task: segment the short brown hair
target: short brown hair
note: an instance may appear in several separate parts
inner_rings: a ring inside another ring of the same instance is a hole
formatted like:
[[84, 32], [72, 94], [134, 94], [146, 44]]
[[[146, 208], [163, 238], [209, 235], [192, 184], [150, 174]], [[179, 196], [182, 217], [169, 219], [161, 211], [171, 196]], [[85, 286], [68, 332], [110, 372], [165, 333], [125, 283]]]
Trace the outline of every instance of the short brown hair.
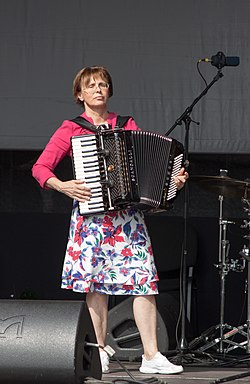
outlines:
[[106, 68], [102, 66], [93, 66], [89, 67], [86, 67], [80, 70], [75, 77], [73, 83], [73, 94], [75, 102], [83, 106], [83, 102], [78, 98], [79, 92], [81, 92], [81, 87], [83, 83], [86, 87], [90, 81], [91, 77], [95, 77], [99, 76], [105, 81], [109, 84], [109, 96], [110, 98], [113, 94], [113, 85], [111, 76]]

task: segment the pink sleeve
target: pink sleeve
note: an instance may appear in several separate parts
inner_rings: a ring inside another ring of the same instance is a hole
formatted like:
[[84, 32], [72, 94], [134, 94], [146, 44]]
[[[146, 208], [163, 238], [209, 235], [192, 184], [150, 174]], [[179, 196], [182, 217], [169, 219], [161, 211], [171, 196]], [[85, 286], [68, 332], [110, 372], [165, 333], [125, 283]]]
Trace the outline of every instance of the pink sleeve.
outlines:
[[32, 176], [37, 180], [41, 187], [47, 189], [45, 185], [46, 181], [51, 177], [55, 177], [54, 170], [57, 165], [66, 155], [70, 155], [71, 145], [70, 139], [73, 134], [72, 125], [69, 121], [64, 121], [60, 128], [55, 132], [48, 143], [40, 156], [34, 165], [32, 169]]
[[141, 130], [137, 125], [132, 117], [131, 117], [125, 125], [124, 128], [126, 130]]

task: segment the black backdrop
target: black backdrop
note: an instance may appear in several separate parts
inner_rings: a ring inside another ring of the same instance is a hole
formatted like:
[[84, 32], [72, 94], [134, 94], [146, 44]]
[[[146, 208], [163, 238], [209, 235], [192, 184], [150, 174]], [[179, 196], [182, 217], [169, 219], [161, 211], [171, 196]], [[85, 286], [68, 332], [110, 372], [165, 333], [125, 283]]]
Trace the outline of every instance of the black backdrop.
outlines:
[[[60, 289], [60, 278], [66, 243], [71, 205], [71, 200], [53, 191], [43, 191], [31, 176], [31, 166], [40, 152], [34, 151], [0, 151], [1, 174], [0, 195], [1, 193], [0, 205], [1, 263], [2, 273], [0, 284], [0, 298], [10, 298], [31, 297], [41, 299], [78, 299], [79, 295]], [[192, 323], [196, 334], [219, 322], [220, 281], [218, 269], [214, 266], [218, 261], [219, 204], [217, 194], [201, 189], [197, 183], [189, 182], [189, 207], [188, 228], [193, 228], [197, 241], [197, 250], [193, 290], [194, 300], [192, 308]], [[160, 274], [172, 267], [180, 256], [180, 246], [183, 241], [181, 229], [183, 224], [184, 196], [182, 192], [176, 199], [174, 209], [165, 213], [147, 217], [154, 247], [156, 260]], [[190, 155], [191, 169], [194, 174], [204, 174], [211, 175], [218, 174], [219, 169], [228, 169], [233, 178], [238, 176], [242, 180], [248, 176], [249, 159], [246, 155], [198, 155]], [[225, 320], [230, 324], [238, 324], [246, 321], [246, 304], [245, 281], [247, 274], [246, 267], [243, 272], [230, 272], [226, 279], [226, 297]], [[230, 242], [230, 258], [241, 261], [239, 253], [246, 241], [243, 236], [248, 232], [242, 228], [243, 220], [248, 220], [240, 196], [233, 198], [224, 196], [224, 218], [236, 222], [228, 226], [227, 236]], [[58, 169], [58, 175], [71, 176], [71, 161], [64, 161]], [[163, 280], [167, 277], [163, 274]]]
[[[202, 2], [195, 0], [159, 0], [155, 1], [131, 0], [120, 2], [113, 0], [89, 2], [83, 0], [61, 1], [0, 0], [0, 40], [1, 46], [0, 75], [1, 83], [0, 92], [1, 114], [0, 139], [0, 219], [2, 276], [0, 284], [1, 298], [30, 296], [42, 299], [67, 298], [77, 298], [74, 294], [60, 290], [60, 276], [65, 247], [71, 203], [67, 198], [50, 191], [42, 191], [31, 176], [31, 167], [50, 136], [63, 119], [75, 116], [80, 111], [73, 103], [71, 95], [71, 83], [74, 75], [83, 65], [104, 64], [111, 70], [115, 85], [115, 94], [111, 102], [111, 109], [123, 114], [132, 114], [142, 129], [165, 133], [184, 110], [205, 87], [196, 69], [196, 63], [199, 58], [211, 56], [222, 50], [227, 56], [240, 56], [240, 67], [223, 68], [224, 77], [216, 84], [195, 108], [192, 115], [193, 119], [201, 122], [200, 126], [191, 125], [190, 138], [190, 174], [218, 175], [220, 169], [228, 169], [231, 177], [243, 180], [249, 177], [249, 58], [249, 1], [241, 0], [239, 4], [232, 0], [213, 0]], [[197, 325], [197, 334], [219, 321], [219, 275], [214, 265], [218, 260], [218, 196], [203, 190], [195, 183], [189, 183], [189, 223], [196, 230], [198, 245], [196, 272], [196, 305], [193, 316]], [[242, 310], [245, 321], [244, 288], [246, 273], [245, 269], [243, 273], [230, 273], [227, 280], [226, 319], [228, 323], [239, 323]], [[240, 196], [235, 199], [225, 196], [224, 208], [225, 217], [236, 221], [229, 228], [231, 258], [237, 258], [244, 242], [242, 220], [247, 219]], [[176, 219], [183, 220], [183, 193], [178, 198], [173, 210], [164, 215], [167, 229]], [[200, 68], [209, 82], [218, 70], [210, 64], [201, 63]], [[71, 164], [66, 159], [57, 170], [58, 174], [65, 179], [71, 175]], [[165, 257], [165, 246], [155, 257], [168, 267], [168, 257], [175, 258], [175, 253]], [[185, 127], [177, 126], [172, 135], [183, 141]], [[177, 228], [173, 237], [178, 240], [181, 234]]]

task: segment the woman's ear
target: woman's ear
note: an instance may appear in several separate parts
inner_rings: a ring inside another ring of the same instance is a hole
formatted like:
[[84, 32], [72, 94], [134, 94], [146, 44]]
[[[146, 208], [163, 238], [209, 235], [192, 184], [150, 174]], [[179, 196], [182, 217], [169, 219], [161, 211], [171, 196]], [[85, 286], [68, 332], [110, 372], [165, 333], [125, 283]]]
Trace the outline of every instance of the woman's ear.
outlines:
[[84, 100], [84, 98], [81, 92], [80, 94], [79, 92], [78, 97], [78, 101], [79, 99], [82, 103]]

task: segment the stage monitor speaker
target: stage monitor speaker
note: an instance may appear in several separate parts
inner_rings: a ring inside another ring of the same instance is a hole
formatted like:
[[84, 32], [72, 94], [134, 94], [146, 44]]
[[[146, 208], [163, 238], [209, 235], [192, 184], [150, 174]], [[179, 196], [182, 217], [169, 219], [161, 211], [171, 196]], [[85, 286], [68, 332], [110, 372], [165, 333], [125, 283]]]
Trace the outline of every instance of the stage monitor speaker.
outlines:
[[86, 346], [85, 342], [96, 343], [96, 337], [90, 315], [85, 302], [81, 301], [54, 301], [32, 300], [0, 300], [0, 383], [25, 383], [82, 384], [85, 377], [93, 377], [101, 380], [101, 366], [98, 348]]
[[[129, 297], [108, 311], [108, 323], [107, 344], [111, 346], [116, 352], [115, 356], [121, 360], [129, 360], [131, 361], [141, 359], [143, 352], [143, 348], [139, 332], [135, 322], [133, 311], [133, 297]], [[157, 312], [157, 337], [159, 350], [163, 353], [168, 352], [169, 338], [165, 324], [158, 310]]]

